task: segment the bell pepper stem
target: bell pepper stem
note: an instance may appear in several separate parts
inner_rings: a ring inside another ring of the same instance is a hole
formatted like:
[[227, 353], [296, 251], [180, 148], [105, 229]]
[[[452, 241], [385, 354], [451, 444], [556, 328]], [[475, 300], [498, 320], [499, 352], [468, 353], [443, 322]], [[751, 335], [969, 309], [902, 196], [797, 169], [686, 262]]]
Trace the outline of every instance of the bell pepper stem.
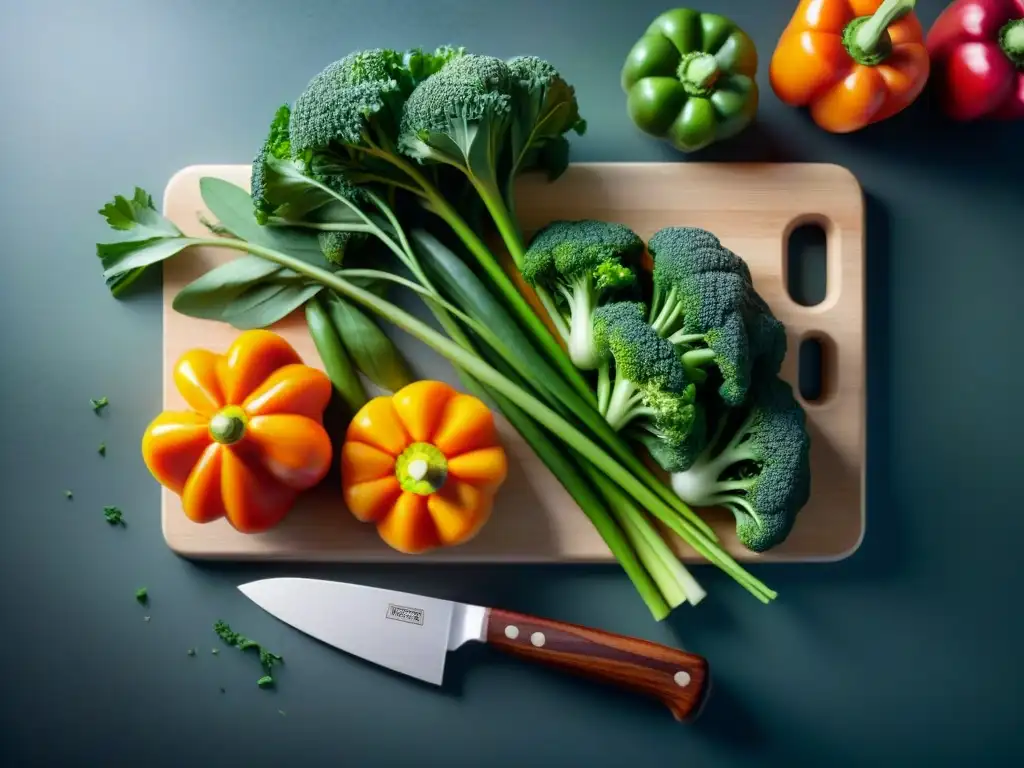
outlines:
[[677, 69], [677, 76], [690, 96], [708, 96], [720, 73], [720, 69], [717, 59], [713, 54], [704, 52], [691, 52], [684, 55]]
[[243, 437], [246, 429], [247, 421], [244, 411], [236, 406], [229, 406], [214, 414], [209, 423], [209, 431], [212, 439], [221, 444], [228, 445], [235, 443]]
[[447, 459], [437, 447], [427, 443], [418, 442], [410, 445], [399, 455], [396, 461], [395, 472], [401, 488], [406, 491], [422, 495], [430, 495], [436, 492], [444, 485], [447, 478]]
[[893, 23], [914, 10], [917, 0], [885, 0], [871, 16], [858, 17], [849, 24], [844, 32], [844, 44], [852, 58], [861, 64], [871, 66], [879, 64], [891, 54], [892, 42], [887, 29]]
[[999, 44], [1005, 55], [1019, 69], [1024, 69], [1024, 19], [1014, 19], [1002, 27], [999, 33]]

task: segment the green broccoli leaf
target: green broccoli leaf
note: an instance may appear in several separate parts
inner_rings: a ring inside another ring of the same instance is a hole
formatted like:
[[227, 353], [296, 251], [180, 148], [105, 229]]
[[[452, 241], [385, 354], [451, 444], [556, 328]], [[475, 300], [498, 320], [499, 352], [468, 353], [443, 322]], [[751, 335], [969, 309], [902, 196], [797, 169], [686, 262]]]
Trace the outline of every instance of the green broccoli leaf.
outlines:
[[108, 397], [104, 396], [99, 398], [94, 398], [90, 400], [94, 412], [98, 414], [104, 408], [109, 405]]

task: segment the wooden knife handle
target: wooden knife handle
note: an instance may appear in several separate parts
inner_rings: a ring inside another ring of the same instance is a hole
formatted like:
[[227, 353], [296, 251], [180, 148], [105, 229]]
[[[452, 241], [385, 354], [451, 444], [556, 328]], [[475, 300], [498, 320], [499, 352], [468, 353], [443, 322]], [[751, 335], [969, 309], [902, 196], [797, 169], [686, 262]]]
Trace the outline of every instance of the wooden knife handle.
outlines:
[[489, 644], [515, 656], [541, 663], [658, 699], [667, 706], [678, 721], [691, 721], [698, 715], [710, 687], [709, 666], [703, 657], [647, 641], [572, 624], [492, 608], [489, 613], [486, 639]]

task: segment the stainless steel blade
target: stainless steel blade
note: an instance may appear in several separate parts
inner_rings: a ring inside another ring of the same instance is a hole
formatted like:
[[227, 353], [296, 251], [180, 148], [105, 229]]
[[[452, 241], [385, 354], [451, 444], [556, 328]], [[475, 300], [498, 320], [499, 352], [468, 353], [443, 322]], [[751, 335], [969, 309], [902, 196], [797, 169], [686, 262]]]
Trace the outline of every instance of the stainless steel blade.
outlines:
[[437, 685], [441, 685], [447, 653], [468, 641], [483, 641], [486, 633], [487, 608], [408, 593], [341, 582], [302, 578], [273, 578], [240, 585], [239, 589], [259, 606], [282, 621], [332, 646], [376, 664]]

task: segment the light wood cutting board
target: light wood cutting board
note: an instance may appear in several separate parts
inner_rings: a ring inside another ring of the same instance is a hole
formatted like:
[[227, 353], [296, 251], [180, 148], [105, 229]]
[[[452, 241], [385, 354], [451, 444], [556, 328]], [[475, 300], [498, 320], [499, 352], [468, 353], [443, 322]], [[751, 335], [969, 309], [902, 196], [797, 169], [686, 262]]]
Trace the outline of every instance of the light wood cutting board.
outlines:
[[[683, 225], [705, 227], [748, 262], [757, 288], [788, 329], [789, 352], [781, 375], [795, 385], [800, 341], [817, 336], [824, 349], [824, 389], [818, 401], [806, 404], [812, 441], [812, 495], [788, 540], [766, 554], [754, 555], [736, 541], [732, 516], [718, 509], [703, 512], [729, 551], [741, 561], [823, 561], [841, 559], [857, 549], [863, 534], [865, 377], [863, 219], [862, 192], [855, 178], [842, 167], [824, 164], [576, 163], [554, 184], [533, 178], [520, 181], [517, 212], [526, 235], [553, 219], [591, 217], [625, 223], [646, 239], [662, 226]], [[342, 504], [340, 489], [325, 484], [306, 495], [279, 528], [257, 536], [237, 533], [223, 520], [205, 525], [194, 524], [183, 515], [178, 497], [162, 489], [162, 525], [167, 544], [185, 557], [241, 560], [441, 562], [612, 562], [612, 556], [587, 519], [549, 471], [499, 416], [498, 422], [512, 466], [490, 521], [474, 540], [462, 546], [413, 557], [390, 550], [378, 538], [373, 527], [356, 522]], [[229, 251], [208, 248], [194, 250], [171, 260], [164, 265], [163, 407], [185, 407], [172, 381], [172, 365], [185, 350], [199, 345], [222, 353], [239, 333], [229, 325], [182, 316], [171, 309], [172, 298], [183, 286], [214, 265], [234, 257]], [[793, 301], [786, 288], [786, 241], [791, 230], [810, 221], [822, 224], [827, 236], [827, 294], [820, 304], [808, 308]], [[196, 214], [207, 212], [199, 194], [199, 178], [215, 175], [248, 189], [249, 167], [241, 165], [188, 166], [173, 177], [165, 190], [164, 211], [186, 234], [205, 234]], [[436, 357], [419, 366], [425, 347], [399, 332], [392, 337], [407, 351], [419, 378], [443, 378], [458, 386], [451, 367]], [[323, 367], [298, 313], [272, 328], [290, 341], [308, 364]], [[680, 542], [678, 549], [685, 562], [700, 563], [702, 559]]]

